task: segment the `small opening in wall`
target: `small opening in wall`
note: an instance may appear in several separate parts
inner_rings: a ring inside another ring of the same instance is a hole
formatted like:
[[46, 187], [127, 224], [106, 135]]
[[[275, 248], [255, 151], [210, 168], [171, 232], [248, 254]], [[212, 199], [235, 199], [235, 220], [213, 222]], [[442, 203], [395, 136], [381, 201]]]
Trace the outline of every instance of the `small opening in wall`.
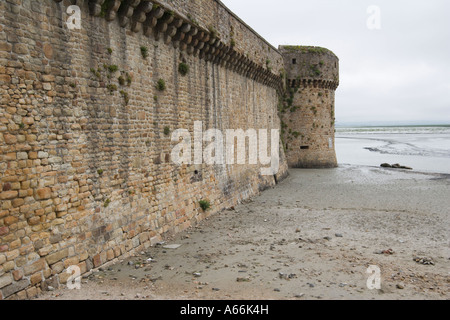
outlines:
[[293, 59], [292, 62], [292, 64], [297, 64], [297, 59]]
[[195, 175], [198, 175], [199, 173], [198, 169], [197, 171], [196, 169], [194, 172]]
[[307, 146], [301, 146], [301, 148], [299, 149], [303, 150], [307, 150], [311, 147]]

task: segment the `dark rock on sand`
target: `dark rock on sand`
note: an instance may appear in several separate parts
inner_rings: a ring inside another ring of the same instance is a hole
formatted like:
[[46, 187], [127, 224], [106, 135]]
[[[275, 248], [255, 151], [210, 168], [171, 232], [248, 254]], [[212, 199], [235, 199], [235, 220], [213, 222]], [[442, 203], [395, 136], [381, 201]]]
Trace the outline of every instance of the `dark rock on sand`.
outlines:
[[399, 164], [395, 164], [391, 165], [387, 163], [383, 163], [382, 165], [381, 163], [381, 167], [386, 168], [403, 169], [409, 170], [413, 170], [413, 168], [406, 166], [405, 166]]

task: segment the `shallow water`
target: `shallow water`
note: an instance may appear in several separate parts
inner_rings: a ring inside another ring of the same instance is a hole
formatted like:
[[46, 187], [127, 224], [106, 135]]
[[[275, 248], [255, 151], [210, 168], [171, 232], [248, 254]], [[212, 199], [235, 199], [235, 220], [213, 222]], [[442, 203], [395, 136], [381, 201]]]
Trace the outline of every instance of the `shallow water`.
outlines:
[[450, 127], [442, 126], [444, 127], [388, 127], [366, 128], [341, 128], [337, 129], [336, 138], [336, 148], [339, 164], [345, 164], [377, 166], [383, 163], [399, 164], [411, 167], [416, 171], [440, 173], [450, 173]]

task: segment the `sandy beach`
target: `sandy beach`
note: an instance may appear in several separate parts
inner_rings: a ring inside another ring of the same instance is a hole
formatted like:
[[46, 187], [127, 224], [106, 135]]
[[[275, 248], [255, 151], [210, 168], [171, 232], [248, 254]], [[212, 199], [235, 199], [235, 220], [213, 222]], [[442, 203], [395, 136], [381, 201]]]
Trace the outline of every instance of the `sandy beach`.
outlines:
[[[94, 271], [82, 279], [81, 290], [70, 290], [63, 288], [44, 293], [38, 299], [51, 300], [126, 300], [133, 299], [254, 300], [379, 299], [387, 300], [432, 299], [445, 300], [450, 298], [450, 251], [449, 247], [450, 205], [450, 175], [426, 173], [371, 167], [344, 165], [337, 169], [323, 170], [291, 170], [290, 176], [276, 187], [234, 208], [215, 215], [198, 225], [172, 238], [164, 239], [165, 243], [151, 248], [130, 258]], [[367, 288], [368, 266], [377, 266], [381, 271], [381, 290]], [[165, 245], [181, 245], [166, 249]]]

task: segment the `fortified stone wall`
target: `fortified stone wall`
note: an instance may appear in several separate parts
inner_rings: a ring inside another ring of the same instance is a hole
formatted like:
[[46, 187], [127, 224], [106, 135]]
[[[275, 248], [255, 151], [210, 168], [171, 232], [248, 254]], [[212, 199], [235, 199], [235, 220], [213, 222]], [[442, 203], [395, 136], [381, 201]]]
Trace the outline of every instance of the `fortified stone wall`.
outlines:
[[339, 60], [332, 52], [324, 48], [299, 46], [281, 46], [280, 51], [283, 56], [286, 67], [287, 91], [282, 109], [283, 140], [289, 167], [296, 168], [328, 168], [337, 166], [335, 146], [335, 92], [339, 84]]
[[[284, 66], [281, 54], [230, 12], [219, 1], [207, 0], [141, 1], [135, 0], [52, 1], [0, 0], [0, 294], [0, 298], [31, 298], [49, 286], [57, 287], [68, 280], [67, 268], [75, 264], [83, 273], [160, 241], [163, 236], [184, 230], [209, 215], [232, 206], [274, 184], [287, 173], [287, 165], [282, 151], [280, 171], [277, 176], [261, 176], [259, 165], [174, 165], [171, 159], [172, 142], [170, 136], [175, 129], [184, 128], [193, 133], [194, 121], [203, 121], [203, 129], [281, 129], [277, 111], [278, 97], [284, 86], [280, 74]], [[66, 8], [74, 2], [81, 8], [82, 30], [68, 30]], [[199, 205], [200, 199], [211, 202], [211, 210], [204, 212]]]

